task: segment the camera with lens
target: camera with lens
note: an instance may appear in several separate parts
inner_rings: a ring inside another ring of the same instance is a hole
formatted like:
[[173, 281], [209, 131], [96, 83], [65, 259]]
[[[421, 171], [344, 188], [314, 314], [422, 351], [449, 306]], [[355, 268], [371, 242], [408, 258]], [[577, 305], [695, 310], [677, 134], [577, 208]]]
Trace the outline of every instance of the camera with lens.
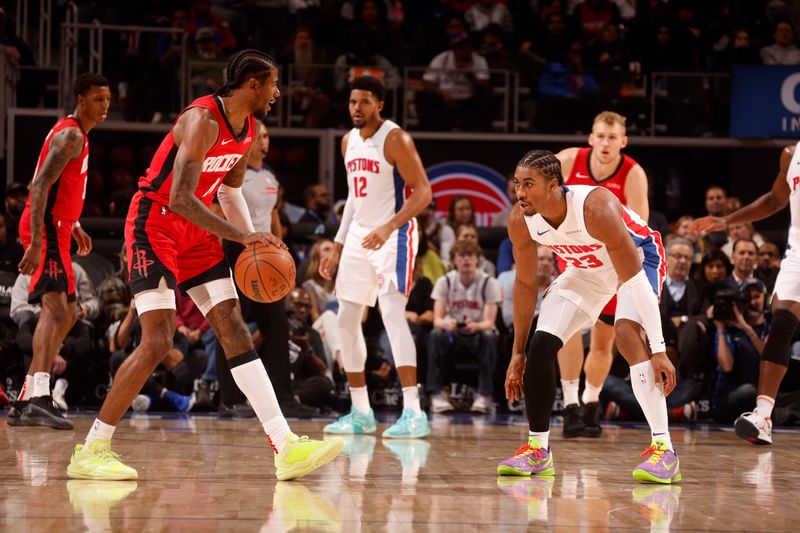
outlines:
[[291, 335], [297, 337], [301, 337], [306, 333], [307, 329], [306, 325], [299, 320], [295, 318], [291, 318], [288, 320], [289, 324], [289, 330]]
[[741, 312], [743, 299], [739, 289], [729, 288], [725, 288], [717, 291], [713, 303], [714, 307], [712, 319], [725, 322], [731, 322], [736, 321], [736, 316], [734, 312], [734, 306], [738, 306]]

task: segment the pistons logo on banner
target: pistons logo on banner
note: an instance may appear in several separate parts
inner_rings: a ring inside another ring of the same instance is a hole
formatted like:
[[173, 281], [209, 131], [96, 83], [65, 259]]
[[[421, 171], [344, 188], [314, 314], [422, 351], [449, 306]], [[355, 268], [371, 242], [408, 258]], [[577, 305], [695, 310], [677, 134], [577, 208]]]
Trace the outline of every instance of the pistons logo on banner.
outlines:
[[430, 181], [435, 202], [437, 216], [444, 220], [447, 216], [450, 204], [454, 197], [465, 196], [471, 200], [475, 213], [476, 226], [491, 226], [496, 217], [512, 205], [506, 194], [506, 179], [496, 171], [488, 167], [477, 163], [465, 161], [452, 161], [435, 165], [426, 169]]

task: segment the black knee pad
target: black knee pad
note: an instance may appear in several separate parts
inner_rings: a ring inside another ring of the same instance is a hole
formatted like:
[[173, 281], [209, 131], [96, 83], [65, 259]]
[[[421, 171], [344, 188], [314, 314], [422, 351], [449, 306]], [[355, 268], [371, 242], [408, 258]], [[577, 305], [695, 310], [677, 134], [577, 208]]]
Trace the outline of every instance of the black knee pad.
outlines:
[[543, 364], [552, 365], [557, 357], [557, 354], [563, 345], [562, 340], [550, 333], [542, 331], [536, 331], [533, 336], [528, 346], [526, 357], [526, 369], [532, 367], [538, 367]]
[[770, 333], [762, 354], [762, 360], [772, 362], [787, 367], [790, 360], [791, 341], [798, 326], [799, 322], [793, 313], [787, 310], [781, 309], [775, 312], [773, 318]]

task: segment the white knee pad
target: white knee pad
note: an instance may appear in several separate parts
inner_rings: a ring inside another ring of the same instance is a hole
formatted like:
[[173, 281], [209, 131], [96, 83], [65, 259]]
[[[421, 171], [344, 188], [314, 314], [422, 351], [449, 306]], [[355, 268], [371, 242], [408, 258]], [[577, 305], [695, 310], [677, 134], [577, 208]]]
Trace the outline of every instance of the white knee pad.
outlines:
[[382, 294], [378, 297], [384, 325], [395, 362], [397, 367], [411, 366], [416, 368], [417, 362], [416, 347], [413, 340], [408, 323], [405, 317], [405, 310], [407, 302], [407, 296], [391, 288], [387, 293]]
[[361, 321], [364, 305], [344, 300], [340, 300], [337, 318], [341, 340], [342, 350], [342, 359], [346, 372], [351, 373], [356, 373], [364, 371], [367, 354], [366, 345], [362, 330]]
[[224, 301], [238, 298], [234, 284], [231, 277], [213, 280], [191, 288], [186, 291], [192, 299], [204, 316], [216, 305]]
[[143, 291], [134, 295], [134, 299], [137, 313], [141, 315], [148, 311], [165, 309], [176, 310], [176, 301], [175, 292], [167, 286], [166, 280], [162, 276], [158, 288], [149, 290]]

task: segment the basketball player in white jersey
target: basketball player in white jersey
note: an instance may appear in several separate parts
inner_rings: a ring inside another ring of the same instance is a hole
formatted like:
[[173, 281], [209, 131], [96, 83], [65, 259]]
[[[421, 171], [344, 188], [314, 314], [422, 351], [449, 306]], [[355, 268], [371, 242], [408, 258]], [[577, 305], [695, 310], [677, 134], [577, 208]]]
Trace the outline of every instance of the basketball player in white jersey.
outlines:
[[348, 108], [355, 127], [343, 137], [341, 148], [347, 172], [349, 192], [333, 253], [321, 262], [319, 273], [328, 280], [339, 267], [335, 286], [339, 304], [337, 317], [343, 348], [342, 358], [350, 387], [352, 411], [324, 428], [327, 433], [360, 434], [376, 432], [376, 423], [369, 401], [364, 370], [367, 353], [360, 320], [365, 305], [373, 306], [377, 299], [395, 360], [403, 394], [404, 408], [400, 419], [382, 434], [388, 438], [421, 438], [430, 433], [427, 417], [420, 407], [417, 385], [415, 346], [405, 316], [405, 311], [418, 244], [416, 216], [430, 203], [432, 196], [429, 182], [411, 136], [391, 121], [380, 118], [385, 91], [382, 83], [374, 77], [363, 76], [353, 80]]
[[[665, 272], [666, 262], [660, 235], [604, 188], [584, 185], [564, 186], [560, 162], [552, 152], [538, 150], [527, 153], [517, 165], [514, 178], [518, 202], [509, 216], [508, 230], [513, 246], [517, 269], [513, 292], [514, 322], [514, 344], [505, 384], [507, 398], [516, 401], [524, 394], [530, 429], [528, 442], [517, 450], [514, 456], [498, 465], [499, 475], [554, 475], [555, 471], [549, 447], [549, 419], [555, 396], [556, 381], [555, 366], [557, 352], [576, 331], [595, 322], [606, 302], [616, 293], [618, 298], [615, 320], [617, 345], [630, 366], [632, 388], [651, 428], [651, 444], [644, 452], [651, 455], [633, 471], [633, 477], [643, 482], [670, 483], [681, 480], [680, 466], [669, 436], [666, 397], [675, 386], [675, 370], [665, 353], [658, 299]], [[537, 325], [526, 354], [525, 350], [537, 299], [537, 249], [539, 245], [547, 246], [567, 263], [566, 271], [553, 282], [544, 295]], [[643, 330], [648, 336], [649, 350], [641, 335]]]
[[707, 216], [696, 220], [688, 229], [693, 232], [704, 234], [725, 229], [731, 224], [751, 222], [767, 218], [790, 205], [791, 223], [789, 230], [787, 248], [775, 284], [772, 300], [772, 323], [770, 333], [761, 356], [756, 406], [752, 412], [744, 413], [735, 421], [735, 431], [738, 436], [754, 444], [768, 445], [772, 443], [771, 431], [772, 427], [771, 416], [779, 386], [788, 369], [791, 341], [800, 321], [800, 189], [800, 150], [796, 149], [798, 145], [786, 147], [781, 154], [779, 172], [770, 190], [753, 202], [725, 216]]

